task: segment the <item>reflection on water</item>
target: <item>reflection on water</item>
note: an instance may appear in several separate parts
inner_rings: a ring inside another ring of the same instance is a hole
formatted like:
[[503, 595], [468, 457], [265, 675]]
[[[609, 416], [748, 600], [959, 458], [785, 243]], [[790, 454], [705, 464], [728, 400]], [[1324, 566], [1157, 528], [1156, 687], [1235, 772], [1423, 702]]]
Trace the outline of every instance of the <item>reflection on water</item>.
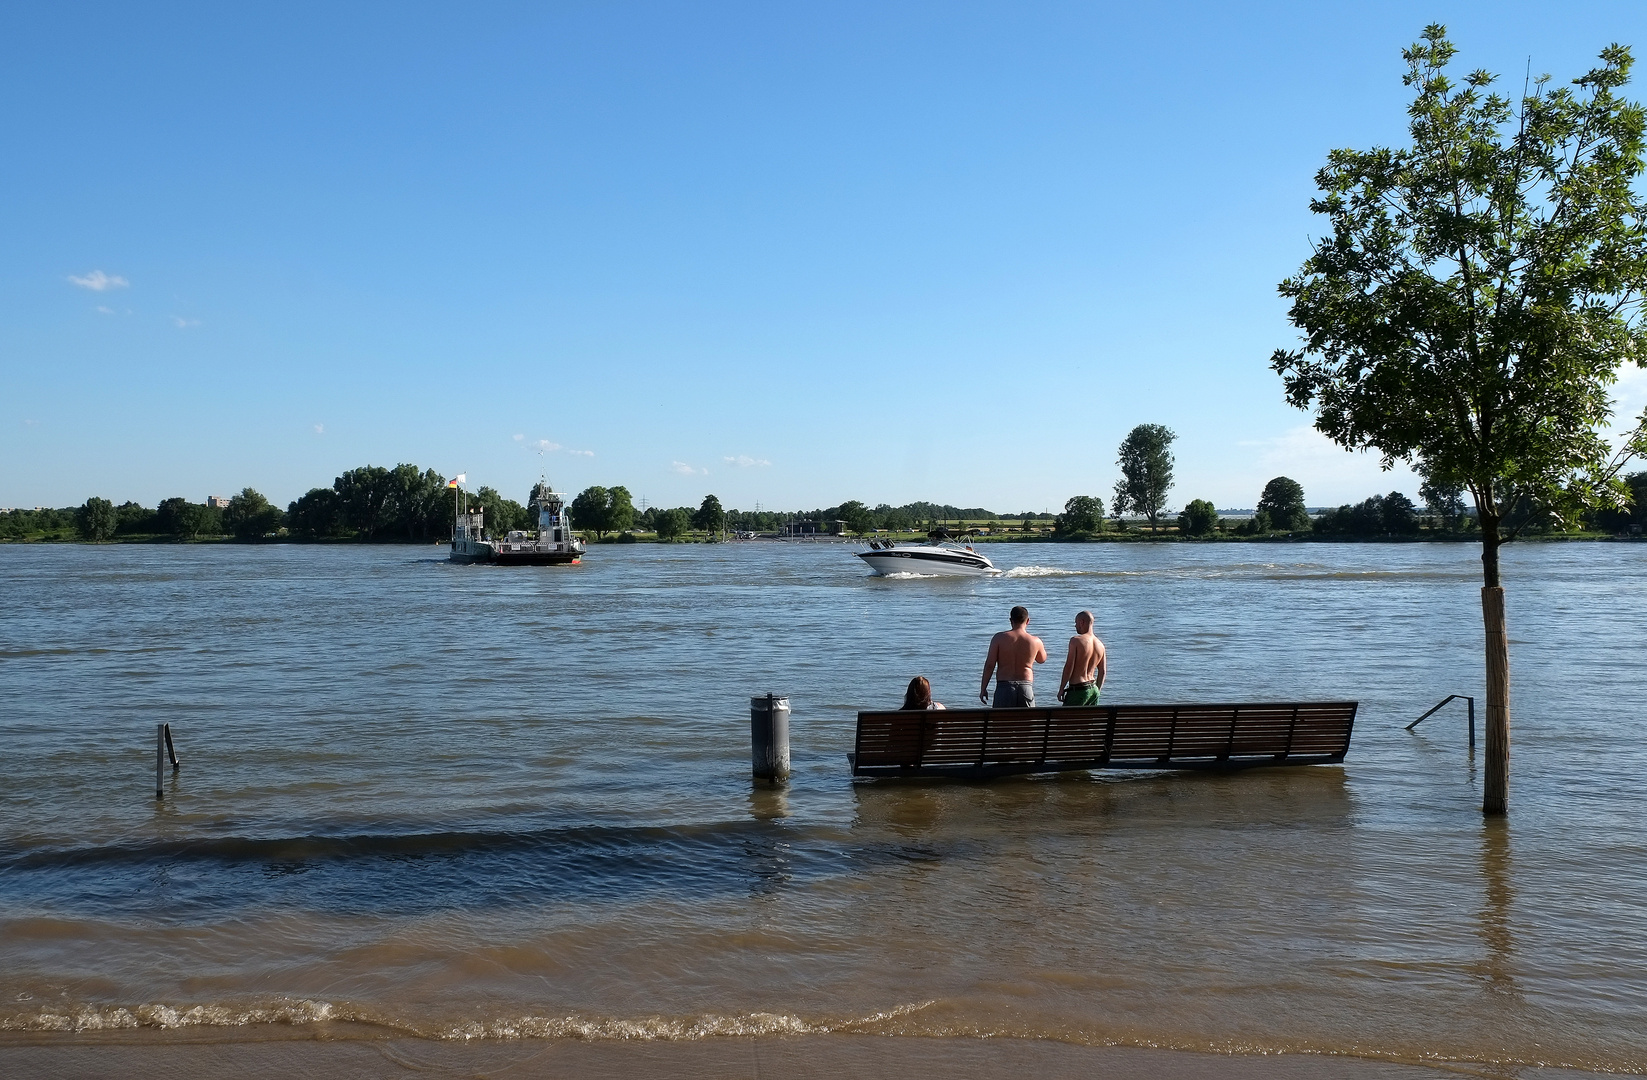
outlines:
[[[356, 1021], [429, 1036], [628, 1038], [801, 1031], [1011, 1035], [1233, 1051], [1308, 1051], [1647, 1070], [1647, 800], [1638, 784], [1647, 756], [1637, 702], [1647, 691], [1647, 632], [1647, 581], [1641, 545], [1522, 546], [1507, 553], [1517, 686], [1513, 816], [1483, 824], [1476, 761], [1450, 711], [1407, 734], [1402, 726], [1448, 693], [1480, 693], [1478, 561], [1467, 545], [1005, 546], [998, 564], [1036, 564], [994, 581], [875, 580], [840, 546], [603, 547], [578, 568], [454, 568], [419, 550], [336, 547], [0, 548], [0, 688], [7, 692], [11, 785], [0, 789], [0, 1029], [222, 1026]], [[1213, 775], [1077, 773], [991, 782], [852, 781], [845, 764], [855, 709], [892, 705], [915, 672], [954, 706], [970, 700], [987, 640], [1021, 602], [1056, 658], [1074, 611], [1094, 609], [1113, 661], [1106, 701], [1347, 698], [1363, 703], [1345, 765]], [[794, 776], [778, 785], [750, 781], [747, 697], [771, 690], [791, 696]], [[185, 765], [153, 799], [153, 724], [171, 721]]]
[[1511, 907], [1514, 896], [1511, 873], [1510, 823], [1502, 818], [1488, 818], [1483, 821], [1480, 855], [1483, 901], [1479, 917], [1479, 932], [1484, 949], [1481, 975], [1489, 992], [1519, 998], [1519, 991], [1514, 973], [1514, 934], [1511, 919]]

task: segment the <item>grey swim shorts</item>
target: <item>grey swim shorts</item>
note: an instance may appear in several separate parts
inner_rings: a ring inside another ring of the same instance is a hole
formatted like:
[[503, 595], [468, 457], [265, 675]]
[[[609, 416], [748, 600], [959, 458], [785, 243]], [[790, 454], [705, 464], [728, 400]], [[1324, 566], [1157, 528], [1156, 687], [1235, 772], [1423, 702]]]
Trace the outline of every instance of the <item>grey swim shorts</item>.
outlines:
[[997, 680], [993, 701], [993, 708], [1034, 707], [1034, 690], [1032, 681], [1015, 681]]

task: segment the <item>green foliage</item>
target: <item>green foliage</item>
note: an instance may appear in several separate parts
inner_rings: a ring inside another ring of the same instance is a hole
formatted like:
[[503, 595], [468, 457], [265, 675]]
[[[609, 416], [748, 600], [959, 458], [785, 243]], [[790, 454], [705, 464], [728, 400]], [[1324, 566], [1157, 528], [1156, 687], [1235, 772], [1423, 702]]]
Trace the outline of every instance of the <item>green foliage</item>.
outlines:
[[593, 485], [585, 489], [574, 498], [568, 510], [575, 528], [593, 532], [600, 538], [609, 528], [607, 517], [610, 504], [610, 494], [604, 486]]
[[284, 515], [261, 494], [249, 487], [229, 500], [229, 504], [222, 514], [224, 527], [233, 535], [242, 539], [258, 539], [278, 531], [283, 523]]
[[609, 530], [622, 533], [634, 527], [635, 511], [630, 493], [625, 486], [615, 486], [609, 490], [609, 499], [607, 523]]
[[1210, 536], [1217, 531], [1220, 519], [1215, 505], [1207, 500], [1196, 499], [1189, 502], [1179, 516], [1178, 527], [1180, 534], [1186, 536]]
[[[1055, 520], [1054, 533], [1061, 538], [1088, 536], [1102, 531], [1104, 520], [1104, 507], [1101, 499], [1094, 496], [1074, 496], [1066, 502], [1063, 513]], [[1028, 521], [1026, 517], [1025, 524], [1027, 532]]]
[[684, 507], [664, 510], [654, 510], [653, 515], [653, 527], [660, 540], [673, 540], [685, 533], [691, 524], [691, 512]]
[[720, 502], [716, 496], [708, 494], [692, 517], [692, 527], [713, 535], [720, 533], [725, 527], [725, 513]]
[[[416, 465], [399, 464], [391, 471], [388, 497], [382, 511], [383, 532], [412, 541], [427, 541], [444, 539], [450, 535], [455, 513], [452, 496], [446, 487], [446, 478], [431, 469], [420, 471]], [[506, 501], [509, 506], [518, 509], [519, 504]]]
[[109, 500], [98, 497], [91, 497], [76, 512], [76, 528], [83, 539], [94, 541], [106, 541], [112, 538], [118, 526], [118, 515], [114, 506]]
[[604, 486], [592, 485], [581, 492], [574, 498], [568, 510], [575, 528], [593, 532], [600, 538], [609, 528], [607, 518], [610, 502], [610, 494]]
[[196, 538], [203, 535], [220, 535], [222, 531], [220, 510], [201, 504], [189, 503], [185, 498], [175, 497], [161, 501], [156, 512], [156, 524], [159, 531], [179, 540]]
[[626, 487], [618, 486], [610, 489], [599, 486], [591, 486], [576, 496], [568, 510], [576, 528], [594, 532], [599, 539], [609, 532], [631, 529], [635, 524], [635, 512], [630, 494]]
[[1382, 496], [1375, 495], [1355, 505], [1344, 505], [1324, 513], [1315, 521], [1314, 530], [1319, 534], [1364, 537], [1390, 535], [1413, 535], [1419, 531], [1419, 520], [1412, 500], [1400, 492], [1392, 492]]
[[876, 528], [874, 515], [861, 501], [853, 500], [842, 504], [835, 510], [835, 519], [845, 521], [851, 531], [860, 535], [872, 531]]
[[1174, 459], [1169, 447], [1176, 437], [1170, 429], [1158, 424], [1143, 424], [1135, 427], [1125, 438], [1119, 449], [1118, 461], [1123, 477], [1115, 486], [1113, 508], [1117, 515], [1131, 511], [1145, 516], [1154, 531], [1173, 481]]
[[345, 529], [343, 506], [338, 494], [333, 488], [314, 488], [298, 499], [289, 504], [287, 511], [287, 528], [291, 535], [311, 540], [331, 538], [340, 535]]
[[390, 516], [386, 511], [395, 494], [397, 485], [389, 470], [378, 466], [364, 466], [345, 472], [334, 480], [334, 489], [338, 496], [342, 518], [361, 539], [372, 540], [384, 529]]
[[512, 500], [504, 498], [497, 490], [488, 486], [481, 486], [477, 491], [467, 496], [470, 510], [480, 509], [483, 513], [483, 525], [487, 534], [494, 537], [503, 537], [511, 530], [526, 530], [536, 523], [527, 508]]
[[1451, 531], [1458, 528], [1463, 519], [1465, 507], [1461, 485], [1426, 480], [1420, 487], [1420, 495], [1425, 501], [1427, 508], [1441, 528]]
[[1263, 515], [1266, 531], [1293, 531], [1310, 529], [1311, 523], [1305, 503], [1305, 494], [1301, 484], [1282, 475], [1268, 482], [1260, 495], [1255, 516]]
[[1623, 533], [1635, 528], [1647, 532], [1647, 472], [1636, 472], [1624, 478], [1629, 494], [1624, 508], [1604, 508], [1595, 515], [1595, 526], [1603, 531]]
[[157, 532], [158, 528], [155, 511], [148, 509], [133, 501], [127, 501], [116, 509], [117, 520], [116, 533], [120, 535], [147, 534]]
[[1441, 490], [1456, 487], [1471, 493], [1482, 529], [1486, 585], [1498, 585], [1498, 545], [1516, 535], [1499, 529], [1512, 514], [1531, 522], [1542, 514], [1558, 524], [1583, 507], [1619, 506], [1626, 492], [1615, 476], [1631, 453], [1647, 450], [1647, 412], [1617, 455], [1599, 433], [1610, 420], [1609, 389], [1621, 361], [1647, 362], [1640, 308], [1647, 272], [1647, 206], [1640, 189], [1647, 112], [1617, 95], [1633, 66], [1629, 49], [1614, 44], [1600, 53], [1601, 65], [1568, 86], [1549, 91], [1544, 79], [1517, 101], [1490, 91], [1494, 76], [1477, 70], [1456, 84], [1445, 72], [1456, 51], [1441, 26], [1429, 26], [1422, 42], [1407, 49], [1410, 147], [1332, 151], [1311, 209], [1327, 218], [1332, 232], [1279, 291], [1292, 302], [1289, 317], [1306, 337], [1302, 350], [1277, 350], [1271, 361], [1295, 407], [1315, 410], [1317, 428], [1347, 449], [1377, 449], [1386, 467], [1403, 460]]

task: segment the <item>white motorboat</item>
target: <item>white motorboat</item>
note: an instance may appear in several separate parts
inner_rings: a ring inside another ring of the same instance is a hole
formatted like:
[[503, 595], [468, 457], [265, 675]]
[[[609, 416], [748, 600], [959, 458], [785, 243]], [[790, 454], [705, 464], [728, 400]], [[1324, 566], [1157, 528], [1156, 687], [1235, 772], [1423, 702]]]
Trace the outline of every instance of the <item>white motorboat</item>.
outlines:
[[899, 546], [891, 541], [873, 541], [869, 551], [856, 553], [879, 575], [902, 574], [952, 576], [986, 576], [1001, 573], [990, 560], [969, 546], [953, 541], [966, 537], [967, 532], [954, 533], [941, 529], [930, 533], [928, 543]]

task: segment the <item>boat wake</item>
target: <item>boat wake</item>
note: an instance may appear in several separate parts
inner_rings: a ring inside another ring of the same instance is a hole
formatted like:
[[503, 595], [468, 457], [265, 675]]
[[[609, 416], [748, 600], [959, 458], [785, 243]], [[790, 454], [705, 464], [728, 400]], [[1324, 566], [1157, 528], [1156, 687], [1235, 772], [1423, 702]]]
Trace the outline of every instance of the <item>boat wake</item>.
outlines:
[[1012, 568], [1006, 571], [1004, 576], [1015, 578], [1049, 577], [1066, 576], [1086, 576], [1088, 572], [1051, 567], [1032, 565]]

